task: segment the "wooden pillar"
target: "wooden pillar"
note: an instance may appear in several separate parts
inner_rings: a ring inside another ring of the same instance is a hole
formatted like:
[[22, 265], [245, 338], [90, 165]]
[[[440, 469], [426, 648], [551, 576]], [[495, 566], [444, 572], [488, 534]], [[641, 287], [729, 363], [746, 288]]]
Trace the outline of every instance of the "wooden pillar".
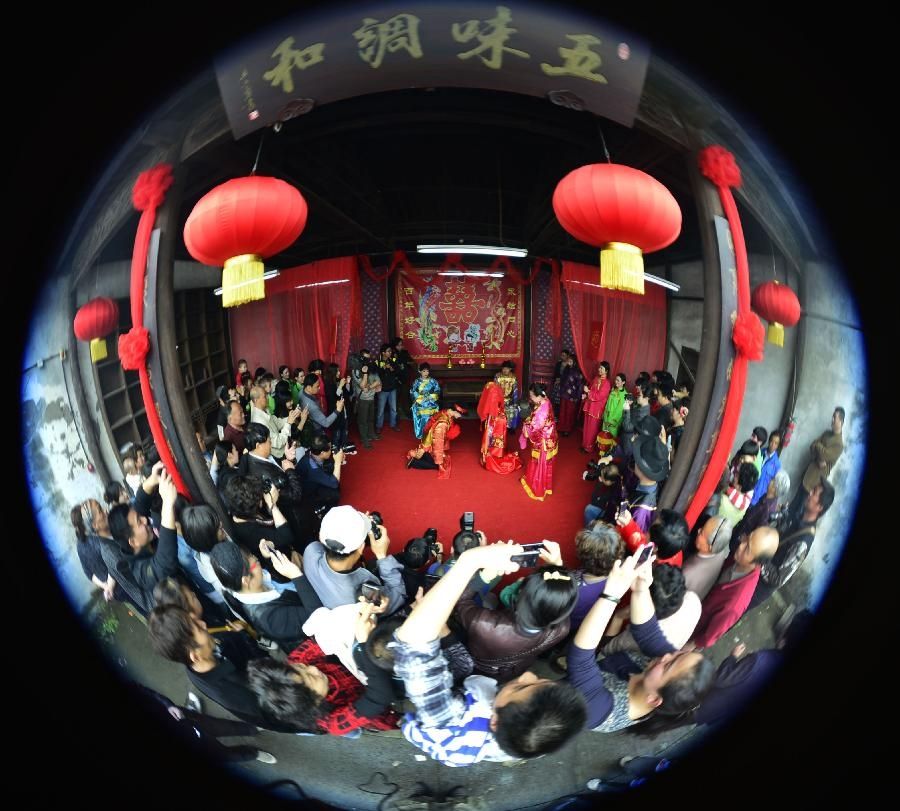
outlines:
[[177, 465], [194, 503], [206, 503], [215, 509], [228, 528], [228, 519], [194, 435], [191, 414], [185, 395], [175, 340], [176, 333], [174, 303], [174, 261], [176, 241], [182, 237], [178, 215], [180, 210], [185, 173], [174, 168], [175, 181], [158, 212], [148, 260], [147, 293], [144, 322], [150, 333], [151, 347], [148, 364], [155, 400]]
[[691, 394], [691, 415], [687, 421], [673, 466], [659, 502], [660, 508], [686, 509], [702, 475], [703, 470], [721, 421], [730, 360], [734, 349], [729, 350], [731, 332], [730, 323], [724, 324], [723, 296], [736, 302], [736, 285], [729, 291], [724, 290], [723, 277], [733, 262], [723, 265], [720, 241], [716, 224], [723, 214], [717, 190], [701, 175], [697, 163], [697, 150], [686, 153], [687, 167], [700, 222], [704, 284], [703, 323], [696, 381]]

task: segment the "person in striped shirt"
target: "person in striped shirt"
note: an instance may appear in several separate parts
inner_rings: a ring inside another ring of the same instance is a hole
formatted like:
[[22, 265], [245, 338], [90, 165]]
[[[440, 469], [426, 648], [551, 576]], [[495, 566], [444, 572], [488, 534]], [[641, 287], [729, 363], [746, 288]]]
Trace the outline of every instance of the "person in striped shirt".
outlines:
[[452, 677], [440, 647], [440, 634], [453, 608], [472, 578], [478, 573], [485, 582], [520, 569], [511, 556], [523, 554], [521, 545], [510, 542], [474, 547], [463, 552], [455, 564], [416, 604], [411, 614], [393, 635], [394, 673], [403, 680], [407, 696], [417, 708], [415, 714], [407, 714], [402, 726], [404, 737], [435, 760], [454, 767], [467, 766], [483, 761], [503, 761], [534, 757], [557, 750], [585, 727], [586, 707], [582, 695], [570, 685], [538, 677], [529, 671], [499, 687], [495, 680], [484, 676], [471, 676], [464, 680], [462, 691], [454, 691]]

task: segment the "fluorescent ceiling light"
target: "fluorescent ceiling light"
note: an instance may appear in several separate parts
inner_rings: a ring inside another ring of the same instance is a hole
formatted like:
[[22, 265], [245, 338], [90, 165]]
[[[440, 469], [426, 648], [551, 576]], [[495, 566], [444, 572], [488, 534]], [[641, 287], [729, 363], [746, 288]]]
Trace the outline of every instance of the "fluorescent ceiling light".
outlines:
[[522, 258], [528, 255], [527, 249], [495, 246], [490, 246], [459, 244], [419, 244], [417, 248], [418, 253], [429, 254], [472, 254], [515, 257]]
[[662, 278], [645, 272], [644, 275], [645, 280], [663, 287], [670, 290], [677, 292], [681, 289], [678, 284]]
[[[680, 285], [675, 283], [650, 274], [644, 273], [644, 277], [645, 281], [655, 284], [676, 292], [680, 290]], [[572, 280], [572, 283], [577, 284], [605, 289], [603, 286], [597, 283], [583, 282], [582, 281]]]
[[295, 289], [299, 289], [313, 287], [323, 286], [336, 284], [349, 283], [349, 280], [344, 279], [342, 280], [332, 280], [328, 281], [305, 284], [295, 286], [294, 290]]
[[438, 271], [437, 275], [454, 276], [486, 277], [503, 278], [505, 275], [501, 272], [495, 272], [473, 271], [467, 272], [455, 270], [453, 271]]
[[[264, 280], [276, 277], [280, 275], [280, 270], [275, 269], [264, 272], [263, 277]], [[223, 291], [223, 287], [218, 287], [212, 292], [217, 296], [221, 296]], [[249, 281], [235, 285], [235, 289], [239, 287], [254, 283], [255, 282]]]

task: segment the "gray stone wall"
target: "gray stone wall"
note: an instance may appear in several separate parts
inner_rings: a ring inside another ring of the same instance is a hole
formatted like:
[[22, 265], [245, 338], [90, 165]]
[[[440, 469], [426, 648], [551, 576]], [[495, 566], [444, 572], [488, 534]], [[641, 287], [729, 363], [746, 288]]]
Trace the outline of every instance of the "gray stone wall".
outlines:
[[799, 326], [803, 333], [803, 361], [799, 376], [795, 415], [797, 426], [791, 445], [784, 454], [783, 465], [792, 478], [792, 492], [796, 489], [809, 461], [809, 445], [829, 427], [834, 408], [839, 405], [845, 408], [844, 450], [830, 476], [836, 495], [834, 504], [820, 523], [811, 553], [800, 572], [787, 584], [788, 594], [796, 601], [807, 600], [814, 606], [819, 604], [840, 560], [842, 550], [850, 535], [866, 459], [865, 441], [869, 418], [867, 364], [860, 321], [852, 296], [839, 271], [827, 266], [811, 263], [805, 270], [804, 314]]

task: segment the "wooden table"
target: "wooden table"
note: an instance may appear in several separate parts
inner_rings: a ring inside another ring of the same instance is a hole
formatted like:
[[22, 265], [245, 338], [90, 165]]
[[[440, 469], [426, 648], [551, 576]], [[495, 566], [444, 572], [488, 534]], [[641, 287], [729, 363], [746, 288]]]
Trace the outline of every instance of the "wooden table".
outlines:
[[441, 384], [442, 398], [451, 403], [455, 402], [470, 409], [471, 418], [485, 385], [500, 369], [500, 365], [488, 365], [485, 369], [480, 368], [479, 364], [458, 366], [455, 362], [453, 368], [447, 368], [445, 364], [432, 363], [431, 375]]

